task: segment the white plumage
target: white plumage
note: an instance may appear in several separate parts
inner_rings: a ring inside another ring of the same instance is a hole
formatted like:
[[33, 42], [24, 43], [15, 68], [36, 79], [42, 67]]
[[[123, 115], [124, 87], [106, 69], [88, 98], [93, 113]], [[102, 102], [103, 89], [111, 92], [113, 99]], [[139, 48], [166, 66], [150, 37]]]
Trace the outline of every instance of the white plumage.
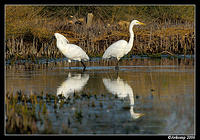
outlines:
[[134, 34], [132, 29], [134, 25], [144, 25], [144, 23], [142, 23], [137, 20], [133, 20], [130, 24], [129, 29], [130, 34], [130, 38], [129, 42], [128, 42], [124, 40], [120, 40], [114, 43], [107, 48], [103, 55], [103, 59], [108, 59], [112, 57], [115, 57], [117, 60], [117, 64], [116, 69], [118, 66], [118, 62], [120, 59], [120, 58], [129, 53], [131, 49], [132, 49], [134, 37]]
[[103, 82], [107, 90], [113, 94], [118, 96], [120, 98], [124, 98], [128, 96], [130, 100], [130, 113], [133, 119], [136, 119], [144, 115], [143, 113], [135, 113], [133, 109], [134, 102], [134, 98], [133, 91], [129, 84], [118, 77], [117, 79], [113, 80], [105, 78], [103, 78]]
[[108, 47], [106, 51], [105, 51], [103, 55], [103, 59], [114, 57], [116, 57], [118, 61], [119, 61], [121, 57], [122, 57], [126, 54], [125, 51], [126, 48], [122, 46], [127, 46], [128, 42], [127, 44], [127, 41], [123, 40], [120, 40], [114, 43], [110, 46]]
[[74, 44], [69, 44], [69, 41], [62, 35], [58, 33], [55, 33], [55, 36], [57, 40], [57, 44], [56, 42], [58, 48], [65, 56], [66, 57], [68, 58], [68, 62], [71, 62], [71, 60], [76, 60], [81, 62], [84, 67], [84, 69], [86, 68], [85, 64], [82, 62], [85, 61], [89, 60], [89, 58], [87, 54], [85, 53], [83, 49], [78, 46]]
[[62, 95], [66, 97], [67, 98], [72, 94], [75, 92], [80, 92], [87, 83], [87, 82], [89, 79], [89, 75], [87, 74], [76, 74], [72, 76], [71, 77], [71, 72], [70, 74], [69, 72], [68, 77], [58, 88], [57, 91], [57, 95]]

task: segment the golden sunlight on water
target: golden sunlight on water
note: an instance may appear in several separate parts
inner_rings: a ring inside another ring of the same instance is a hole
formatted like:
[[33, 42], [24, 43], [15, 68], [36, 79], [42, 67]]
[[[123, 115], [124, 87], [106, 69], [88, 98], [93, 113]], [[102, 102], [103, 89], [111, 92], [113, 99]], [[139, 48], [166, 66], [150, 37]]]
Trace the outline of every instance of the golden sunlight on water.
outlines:
[[[194, 70], [194, 59], [180, 59], [176, 58], [172, 59], [165, 58], [159, 59], [139, 58], [137, 59], [122, 59], [119, 70], [114, 70], [115, 61], [93, 61], [85, 63], [87, 66], [86, 71], [82, 71], [81, 66], [78, 62], [72, 63], [72, 69], [68, 68], [67, 63], [63, 62], [36, 65], [28, 69], [24, 65], [6, 66], [6, 93], [15, 93], [20, 90], [27, 95], [34, 94], [38, 95], [42, 92], [54, 95], [63, 95], [67, 98], [77, 98], [77, 101], [73, 100], [75, 104], [71, 106], [65, 106], [58, 111], [56, 116], [59, 116], [59, 120], [55, 118], [54, 109], [49, 109], [49, 116], [52, 121], [52, 126], [56, 132], [54, 133], [60, 133], [59, 125], [67, 126], [71, 133], [82, 134], [80, 133], [88, 134], [92, 133], [105, 134], [122, 133], [139, 134], [194, 134], [194, 95], [195, 91]], [[69, 127], [69, 119], [74, 118], [71, 114], [75, 113], [75, 117], [77, 117], [80, 123], [74, 122]], [[88, 97], [88, 101], [78, 99], [78, 94], [84, 97]], [[65, 116], [68, 116], [68, 124], [65, 120]], [[42, 128], [39, 124], [38, 129]], [[81, 112], [76, 112], [77, 110], [81, 110]], [[61, 114], [65, 111], [65, 115]]]
[[[181, 60], [182, 62], [178, 64], [178, 60], [171, 60], [167, 59], [159, 60], [140, 59], [136, 60], [134, 59], [130, 61], [122, 60], [121, 65], [121, 69], [118, 73], [122, 79], [126, 80], [134, 89], [138, 93], [142, 95], [146, 93], [151, 89], [155, 94], [162, 95], [174, 94], [183, 93], [187, 92], [187, 86], [191, 87], [192, 93], [194, 93], [194, 66], [192, 65], [192, 61], [187, 60]], [[37, 94], [42, 91], [46, 92], [55, 93], [56, 89], [68, 76], [69, 70], [67, 66], [64, 66], [62, 62], [55, 64], [50, 64], [50, 66], [45, 68], [40, 68], [32, 70], [26, 70], [23, 66], [22, 68], [14, 67], [10, 68], [8, 67], [6, 71], [6, 91], [14, 91], [21, 90], [27, 93], [33, 92]], [[109, 73], [115, 74], [114, 68], [104, 69], [108, 66], [114, 65], [115, 61], [109, 62], [101, 62], [103, 63], [95, 62], [91, 62], [89, 67], [84, 73], [88, 73], [90, 76], [88, 87], [92, 90], [92, 88], [97, 88], [101, 89], [104, 88], [103, 84], [100, 80], [104, 77], [109, 76]], [[93, 82], [94, 84], [93, 79], [98, 87], [90, 86]], [[74, 73], [82, 73], [80, 69], [76, 72]], [[189, 65], [184, 65], [183, 63], [187, 63]], [[77, 65], [76, 63], [73, 65]]]

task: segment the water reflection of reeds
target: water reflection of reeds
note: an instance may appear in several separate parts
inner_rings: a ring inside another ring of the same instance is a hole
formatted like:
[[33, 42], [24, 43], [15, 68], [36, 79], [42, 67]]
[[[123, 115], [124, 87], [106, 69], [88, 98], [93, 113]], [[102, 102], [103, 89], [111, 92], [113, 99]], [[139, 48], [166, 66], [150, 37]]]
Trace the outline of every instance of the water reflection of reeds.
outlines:
[[[40, 93], [39, 95], [33, 95], [35, 94], [27, 95], [26, 95], [22, 92], [21, 91], [14, 93], [15, 94], [8, 92], [6, 94], [5, 102], [6, 108], [6, 134], [46, 134], [57, 133], [57, 129], [56, 132], [52, 127], [52, 122], [47, 118], [49, 118], [48, 114], [50, 110], [48, 108], [52, 106], [55, 110], [57, 107], [57, 103], [59, 99], [57, 96]], [[63, 127], [63, 131], [66, 133], [69, 133], [68, 128]]]
[[[163, 84], [163, 82], [167, 81], [171, 81], [166, 83], [166, 87], [168, 83], [171, 85], [176, 85], [176, 83], [170, 84], [178, 80], [182, 85], [185, 80], [183, 79], [189, 79], [193, 78], [194, 74], [194, 59], [181, 59], [177, 58], [171, 59], [166, 58], [160, 59], [153, 59], [145, 58], [143, 59], [127, 59], [122, 59], [120, 62], [121, 72], [125, 71], [131, 74], [126, 75], [122, 73], [128, 81], [134, 79], [138, 82], [138, 87], [145, 86], [140, 89], [145, 89], [147, 85], [147, 87], [151, 85], [153, 87], [148, 87], [154, 89], [155, 87], [159, 88], [155, 91], [159, 92], [160, 88], [159, 84]], [[27, 63], [24, 65], [6, 65], [6, 78], [7, 76], [6, 85], [6, 89], [10, 91], [16, 91], [17, 87], [20, 87], [27, 92], [31, 91], [32, 92], [40, 91], [45, 90], [52, 93], [54, 88], [60, 84], [60, 81], [63, 81], [65, 79], [68, 72], [73, 70], [68, 69], [68, 62], [64, 61], [54, 62], [46, 64], [34, 64], [34, 65]], [[89, 69], [85, 72], [88, 73], [92, 76], [96, 75], [93, 71], [101, 73], [110, 72], [114, 72], [113, 68], [107, 69], [102, 69], [101, 65], [107, 67], [116, 65], [115, 59], [110, 61], [97, 61], [85, 62]], [[82, 66], [79, 62], [74, 62], [70, 66], [77, 68]], [[89, 80], [90, 86], [96, 83]], [[37, 90], [35, 90], [34, 85], [37, 85]], [[101, 84], [99, 85], [94, 85], [99, 87]], [[82, 72], [81, 69], [78, 71]], [[173, 89], [172, 87], [168, 90]], [[27, 89], [27, 84], [29, 86]], [[57, 75], [53, 74], [56, 73]], [[52, 88], [45, 88], [50, 87]]]
[[[138, 112], [145, 113], [145, 116], [139, 121], [130, 122], [130, 120], [124, 122], [123, 127], [119, 126], [124, 130], [119, 129], [119, 133], [144, 133], [149, 134], [154, 133], [171, 133], [175, 132], [180, 133], [186, 132], [193, 133], [193, 123], [194, 119], [192, 114], [194, 111], [193, 105], [194, 105], [194, 58], [169, 58], [153, 59], [145, 57], [146, 58], [125, 58], [120, 61], [120, 70], [117, 72], [112, 69], [103, 70], [101, 69], [91, 69], [87, 70], [83, 73], [88, 74], [90, 77], [82, 91], [76, 91], [70, 95], [68, 100], [61, 96], [56, 96], [56, 90], [49, 92], [50, 87], [56, 89], [67, 79], [69, 72], [75, 73], [82, 73], [82, 70], [74, 70], [67, 69], [69, 62], [62, 61], [40, 64], [25, 63], [25, 65], [20, 64], [10, 65], [6, 65], [6, 97], [5, 101], [6, 105], [6, 134], [19, 133], [25, 134], [30, 133], [36, 134], [39, 133], [60, 133], [64, 134], [84, 132], [97, 133], [106, 132], [103, 130], [111, 130], [106, 133], [114, 133], [113, 126], [118, 127], [113, 124], [117, 122], [121, 123], [119, 118], [106, 114], [108, 110], [117, 115], [117, 111], [131, 109], [123, 105], [125, 101], [114, 95], [110, 94], [106, 91], [102, 81], [103, 78], [112, 79], [116, 79], [118, 75], [133, 89], [135, 100], [135, 104], [134, 109]], [[88, 67], [110, 66], [115, 65], [115, 60], [107, 61], [96, 60], [87, 62]], [[97, 122], [99, 127], [95, 127], [100, 131], [95, 131], [92, 121]], [[75, 67], [81, 66], [78, 61], [71, 64]], [[121, 113], [125, 116], [130, 115], [129, 111]], [[103, 119], [98, 118], [112, 118], [112, 121]], [[182, 129], [179, 125], [179, 123], [185, 126]], [[31, 89], [29, 85], [34, 85]], [[87, 129], [83, 129], [86, 125]], [[123, 108], [118, 109], [119, 106]], [[57, 125], [62, 124], [62, 126]]]
[[[148, 57], [144, 57], [136, 58], [135, 57], [127, 58], [120, 60], [120, 64], [123, 66], [124, 65], [143, 65], [147, 66], [160, 65], [177, 65], [182, 67], [187, 66], [194, 66], [194, 59], [192, 55], [190, 58], [186, 58], [184, 57], [180, 58], [174, 57], [158, 58], [152, 59]], [[53, 68], [57, 66], [58, 67], [68, 67], [69, 65], [70, 64], [66, 61], [68, 60], [64, 58], [65, 59], [41, 59], [36, 62], [38, 63], [33, 63], [30, 61], [15, 61], [17, 62], [13, 65], [10, 65], [10, 60], [6, 66], [6, 70], [15, 69], [29, 70], [38, 69]], [[115, 66], [116, 64], [116, 60], [114, 59], [108, 61], [106, 60], [101, 60], [101, 58], [94, 58], [90, 60], [92, 61], [85, 62], [88, 67], [108, 66]], [[73, 61], [70, 65], [73, 67], [80, 67], [81, 65], [81, 63], [76, 61]]]

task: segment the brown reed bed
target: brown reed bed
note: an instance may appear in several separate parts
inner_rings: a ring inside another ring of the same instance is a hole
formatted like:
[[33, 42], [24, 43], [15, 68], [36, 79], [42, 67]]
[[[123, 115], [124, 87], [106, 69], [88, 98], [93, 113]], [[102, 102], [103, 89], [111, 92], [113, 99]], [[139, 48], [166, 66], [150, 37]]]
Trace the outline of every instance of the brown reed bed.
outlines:
[[[94, 12], [94, 18], [89, 27], [85, 18], [81, 18], [75, 14], [72, 20], [65, 15], [65, 16], [60, 17], [62, 13], [66, 13], [66, 11], [54, 12], [53, 14], [59, 14], [56, 16], [50, 16], [50, 17], [41, 15], [40, 12], [44, 10], [44, 7], [24, 6], [6, 6], [6, 27], [5, 50], [5, 60], [11, 60], [14, 64], [15, 60], [24, 59], [28, 59], [34, 62], [41, 58], [57, 58], [64, 57], [58, 49], [57, 49], [55, 41], [51, 40], [51, 38], [54, 34], [56, 32], [63, 34], [69, 41], [83, 48], [90, 57], [102, 56], [105, 50], [114, 42], [121, 39], [129, 40], [128, 25], [131, 19], [125, 19], [129, 21], [122, 21], [114, 20], [114, 15], [109, 19], [105, 19], [102, 17], [98, 17]], [[164, 53], [173, 54], [194, 54], [195, 40], [194, 27], [193, 22], [188, 22], [184, 19], [181, 19], [180, 22], [176, 18], [175, 22], [170, 21], [160, 22], [162, 21], [157, 22], [156, 19], [149, 20], [146, 18], [141, 22], [145, 22], [147, 26], [134, 27], [135, 37], [133, 48], [129, 54], [142, 55], [146, 54], [149, 55]], [[116, 7], [105, 7], [104, 10], [110, 8], [118, 8]], [[100, 6], [98, 10], [102, 11]], [[133, 10], [135, 8], [128, 7]], [[181, 23], [183, 20], [186, 23]], [[49, 47], [45, 50], [48, 45]], [[144, 11], [143, 15], [145, 15]]]
[[[134, 30], [135, 34], [135, 38], [132, 50], [129, 54], [139, 55], [143, 55], [145, 54], [149, 55], [162, 53], [191, 55], [194, 54], [195, 38], [194, 31], [193, 27], [187, 27], [187, 28], [182, 25], [180, 25], [173, 27], [166, 27], [168, 28], [161, 27], [158, 29], [151, 27], [145, 27], [143, 30], [142, 27], [135, 27]], [[113, 28], [117, 28], [117, 25], [110, 27], [105, 28], [104, 25], [97, 27], [92, 27], [86, 30], [84, 25], [78, 25], [78, 28], [74, 25], [73, 29], [70, 31], [64, 29], [61, 33], [67, 37], [70, 42], [78, 45], [83, 48], [90, 57], [101, 56], [108, 47], [114, 42], [120, 39], [124, 39], [128, 41], [129, 39], [129, 34], [128, 29], [123, 30], [117, 29], [113, 30]], [[31, 38], [27, 42], [26, 37], [16, 38], [13, 35], [11, 38], [7, 39], [5, 44], [6, 46], [6, 60], [13, 60], [13, 61], [21, 59], [28, 59], [34, 62], [41, 58], [58, 58], [65, 57], [61, 53], [56, 46], [56, 41], [48, 40], [42, 41], [35, 37]], [[81, 33], [80, 30], [84, 30]], [[46, 50], [44, 49], [49, 46]]]

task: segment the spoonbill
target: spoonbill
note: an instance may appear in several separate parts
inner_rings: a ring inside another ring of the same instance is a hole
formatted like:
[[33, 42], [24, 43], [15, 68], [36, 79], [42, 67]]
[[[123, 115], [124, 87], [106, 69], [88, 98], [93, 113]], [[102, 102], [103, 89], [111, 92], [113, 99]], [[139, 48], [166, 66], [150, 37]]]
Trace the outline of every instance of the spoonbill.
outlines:
[[68, 58], [68, 62], [71, 63], [71, 60], [76, 60], [80, 62], [81, 62], [81, 63], [83, 66], [84, 67], [83, 70], [85, 70], [86, 66], [83, 61], [88, 61], [89, 59], [89, 58], [85, 51], [80, 47], [74, 44], [70, 44], [68, 40], [62, 35], [63, 34], [58, 33], [53, 34], [55, 35], [57, 41], [56, 44], [58, 48], [65, 56], [66, 57]]

